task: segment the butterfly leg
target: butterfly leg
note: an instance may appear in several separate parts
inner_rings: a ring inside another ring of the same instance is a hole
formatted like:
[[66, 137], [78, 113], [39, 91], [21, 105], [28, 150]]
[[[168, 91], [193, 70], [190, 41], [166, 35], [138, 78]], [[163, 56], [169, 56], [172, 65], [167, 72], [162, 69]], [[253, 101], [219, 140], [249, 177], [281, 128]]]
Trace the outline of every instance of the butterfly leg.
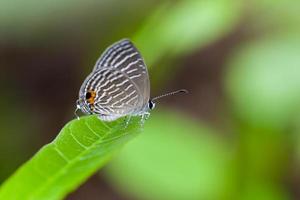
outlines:
[[149, 112], [145, 112], [147, 113], [143, 113], [141, 119], [141, 126], [144, 126], [145, 121], [149, 118], [150, 114]]

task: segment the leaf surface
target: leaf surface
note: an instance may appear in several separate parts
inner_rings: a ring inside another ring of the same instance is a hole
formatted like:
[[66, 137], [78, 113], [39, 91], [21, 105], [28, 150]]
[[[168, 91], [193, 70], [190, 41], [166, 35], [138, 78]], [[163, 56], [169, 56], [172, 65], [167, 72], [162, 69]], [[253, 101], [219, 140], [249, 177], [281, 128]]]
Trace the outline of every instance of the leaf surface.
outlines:
[[27, 162], [16, 171], [0, 188], [0, 199], [52, 199], [61, 199], [70, 192], [74, 190], [90, 176], [110, 160], [114, 153], [122, 147], [127, 141], [136, 136], [140, 129], [139, 118], [131, 118], [130, 123], [126, 126], [124, 119], [120, 119], [116, 121], [108, 123], [100, 121], [96, 116], [83, 117], [79, 120], [74, 120], [66, 124], [54, 141], [44, 146]]

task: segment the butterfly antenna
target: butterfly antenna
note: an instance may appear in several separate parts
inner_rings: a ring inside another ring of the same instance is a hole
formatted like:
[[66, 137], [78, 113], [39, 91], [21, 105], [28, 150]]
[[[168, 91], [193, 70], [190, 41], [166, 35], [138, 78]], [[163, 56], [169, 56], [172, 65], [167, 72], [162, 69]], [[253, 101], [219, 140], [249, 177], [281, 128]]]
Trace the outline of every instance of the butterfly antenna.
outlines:
[[157, 100], [158, 99], [168, 96], [177, 94], [181, 93], [185, 93], [185, 94], [189, 93], [188, 90], [184, 89], [182, 89], [175, 91], [171, 92], [161, 95], [158, 96], [151, 99], [153, 101]]

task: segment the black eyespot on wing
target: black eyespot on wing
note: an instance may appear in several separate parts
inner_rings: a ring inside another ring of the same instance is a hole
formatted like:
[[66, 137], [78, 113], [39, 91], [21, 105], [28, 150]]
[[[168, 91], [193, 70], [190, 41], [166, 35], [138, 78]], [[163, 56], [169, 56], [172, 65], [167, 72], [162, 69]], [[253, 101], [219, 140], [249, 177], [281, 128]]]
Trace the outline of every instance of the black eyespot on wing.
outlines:
[[91, 98], [92, 96], [91, 92], [87, 92], [86, 94], [86, 98], [87, 100]]

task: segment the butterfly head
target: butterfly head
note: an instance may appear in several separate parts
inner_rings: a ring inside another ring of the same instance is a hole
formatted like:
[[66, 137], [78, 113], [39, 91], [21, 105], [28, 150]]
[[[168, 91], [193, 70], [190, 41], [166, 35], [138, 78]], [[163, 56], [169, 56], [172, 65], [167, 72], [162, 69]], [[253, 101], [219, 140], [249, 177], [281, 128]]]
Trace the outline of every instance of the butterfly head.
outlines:
[[76, 103], [76, 110], [75, 112], [80, 109], [84, 114], [92, 114], [89, 104], [82, 99], [81, 98], [77, 100]]

